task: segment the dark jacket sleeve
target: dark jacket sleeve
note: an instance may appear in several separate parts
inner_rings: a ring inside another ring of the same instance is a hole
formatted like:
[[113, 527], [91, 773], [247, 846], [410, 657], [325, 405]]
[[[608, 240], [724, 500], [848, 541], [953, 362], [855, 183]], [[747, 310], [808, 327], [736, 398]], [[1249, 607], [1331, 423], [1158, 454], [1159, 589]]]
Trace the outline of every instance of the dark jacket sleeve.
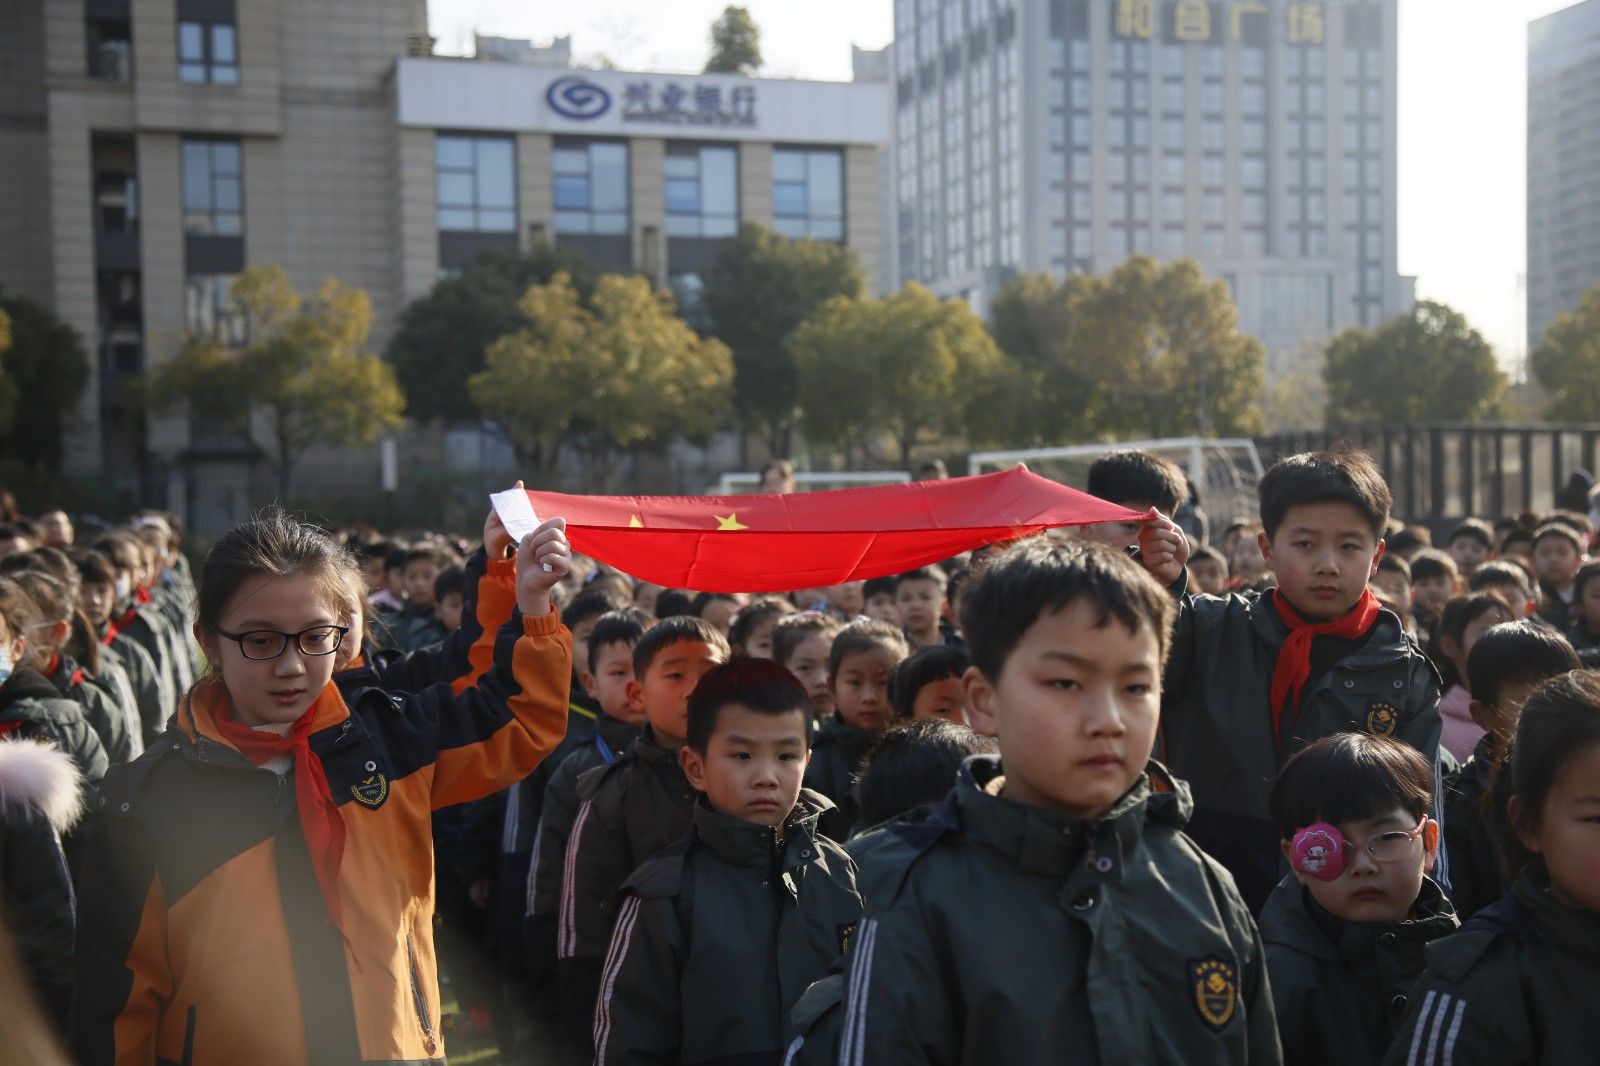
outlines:
[[146, 748], [165, 730], [167, 719], [173, 709], [173, 703], [164, 700], [156, 666], [143, 646], [130, 640], [118, 640], [113, 642], [133, 692], [140, 716], [143, 741]]
[[1474, 979], [1479, 975], [1469, 972], [1456, 981], [1439, 974], [1435, 965], [1437, 957], [1471, 949], [1464, 942], [1476, 934], [1457, 935], [1428, 946], [1429, 967], [1409, 992], [1407, 1009], [1385, 1060], [1386, 1066], [1481, 1066], [1495, 1066], [1560, 1060], [1539, 1056], [1527, 1028], [1522, 999], [1528, 992], [1515, 981]]
[[576, 1033], [588, 1034], [592, 1028], [592, 1014], [600, 982], [601, 963], [610, 941], [613, 920], [605, 904], [633, 871], [620, 807], [616, 801], [617, 789], [598, 787], [607, 783], [599, 769], [596, 778], [580, 778], [580, 801], [566, 851], [557, 934], [560, 1010], [567, 1028]]
[[684, 945], [670, 898], [643, 899], [631, 893], [622, 903], [606, 957], [594, 1023], [595, 1063], [607, 1066], [641, 1066], [678, 1063], [683, 1039], [680, 994], [681, 967]]
[[511, 618], [515, 605], [514, 560], [487, 561], [482, 546], [466, 562], [467, 589], [460, 627], [438, 643], [402, 654], [390, 662], [370, 665], [371, 684], [393, 692], [416, 692], [438, 683], [452, 684], [458, 691], [475, 681], [492, 666], [496, 631]]
[[1279, 1039], [1278, 1022], [1270, 982], [1266, 951], [1256, 923], [1238, 890], [1232, 875], [1219, 863], [1205, 854], [1199, 854], [1216, 907], [1224, 922], [1240, 968], [1242, 1005], [1245, 1009], [1248, 1028], [1249, 1061], [1252, 1065], [1267, 1064], [1274, 1066], [1285, 1061]]
[[21, 962], [54, 1019], [65, 1030], [73, 992], [74, 908], [73, 890], [60, 840], [52, 824], [36, 806], [18, 806], [7, 809], [0, 824], [0, 911], [13, 938]]
[[948, 984], [939, 961], [937, 949], [917, 907], [914, 892], [907, 889], [886, 908], [874, 911], [858, 925], [845, 962], [846, 984], [845, 1024], [838, 1060], [841, 1066], [866, 1066], [879, 1063], [947, 1063], [960, 1061], [958, 993]]

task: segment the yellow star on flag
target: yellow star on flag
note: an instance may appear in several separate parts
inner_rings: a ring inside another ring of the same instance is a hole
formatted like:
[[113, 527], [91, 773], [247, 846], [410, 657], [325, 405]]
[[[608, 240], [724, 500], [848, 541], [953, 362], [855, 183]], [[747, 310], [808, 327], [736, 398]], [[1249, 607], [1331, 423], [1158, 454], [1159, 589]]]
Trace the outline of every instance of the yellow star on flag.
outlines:
[[630, 515], [629, 528], [643, 528], [643, 524], [638, 514]]
[[749, 527], [739, 522], [738, 523], [736, 511], [726, 516], [714, 516], [717, 520], [719, 524], [718, 531], [735, 531], [748, 529]]

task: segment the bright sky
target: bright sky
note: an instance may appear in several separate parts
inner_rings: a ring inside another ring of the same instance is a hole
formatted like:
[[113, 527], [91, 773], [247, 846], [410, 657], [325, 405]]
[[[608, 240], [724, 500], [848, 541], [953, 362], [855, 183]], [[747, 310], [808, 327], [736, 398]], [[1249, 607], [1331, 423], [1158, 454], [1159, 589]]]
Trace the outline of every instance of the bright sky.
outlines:
[[[1526, 22], [1570, 5], [1573, 0], [1405, 0], [1401, 3], [1399, 251], [1400, 271], [1418, 276], [1418, 296], [1446, 301], [1464, 312], [1511, 365], [1522, 354], [1523, 304], [1518, 281], [1525, 267], [1525, 178]], [[474, 30], [491, 35], [539, 39], [570, 34], [579, 57], [602, 52], [626, 69], [699, 70], [708, 51], [707, 30], [727, 0], [587, 0], [579, 4], [532, 0], [430, 0], [430, 25], [443, 53], [470, 54]], [[841, 80], [850, 78], [850, 44], [879, 48], [892, 38], [891, 0], [744, 0], [761, 30], [767, 75]]]

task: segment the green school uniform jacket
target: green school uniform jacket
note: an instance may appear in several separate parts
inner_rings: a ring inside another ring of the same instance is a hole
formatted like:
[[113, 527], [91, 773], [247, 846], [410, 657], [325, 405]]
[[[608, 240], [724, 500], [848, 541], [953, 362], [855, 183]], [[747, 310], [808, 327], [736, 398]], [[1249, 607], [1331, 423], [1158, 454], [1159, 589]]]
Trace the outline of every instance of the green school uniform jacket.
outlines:
[[967, 761], [982, 790], [956, 787], [940, 806], [889, 826], [905, 843], [903, 862], [894, 863], [881, 851], [862, 875], [868, 910], [850, 945], [840, 1064], [989, 1063], [1279, 1063], [1280, 1055], [1262, 944], [1228, 873], [1182, 833], [1191, 806], [1187, 787], [1155, 762], [1106, 816], [1091, 822], [1005, 799], [998, 757], [979, 755]]
[[595, 1062], [609, 1064], [776, 1063], [793, 1034], [786, 1015], [812, 982], [824, 976], [843, 950], [862, 913], [853, 863], [835, 843], [815, 833], [818, 816], [833, 807], [821, 794], [803, 791], [781, 839], [773, 829], [717, 813], [702, 800], [695, 804], [692, 829], [680, 841], [638, 869], [627, 882], [604, 971], [595, 1024]]
[[178, 694], [166, 688], [166, 679], [147, 649], [127, 635], [104, 627], [99, 634], [102, 642], [103, 654], [110, 653], [117, 656], [127, 675], [139, 709], [143, 741], [146, 748], [165, 731], [169, 717], [178, 700]]
[[[1289, 632], [1266, 591], [1258, 597], [1183, 595], [1163, 684], [1162, 735], [1158, 755], [1193, 790], [1194, 812], [1187, 829], [1190, 836], [1229, 870], [1253, 913], [1258, 913], [1285, 871], [1269, 813], [1270, 785], [1286, 761], [1307, 744], [1336, 733], [1361, 731], [1402, 739], [1435, 763], [1441, 729], [1439, 676], [1422, 652], [1402, 631], [1398, 616], [1383, 610], [1365, 637], [1348, 643], [1325, 637], [1313, 641], [1311, 675], [1302, 690], [1299, 713], [1284, 711], [1281, 742], [1275, 743], [1269, 694], [1279, 652]], [[1443, 866], [1439, 879], [1449, 881]]]
[[47, 675], [62, 697], [73, 701], [81, 707], [85, 718], [98, 736], [111, 766], [130, 762], [139, 752], [134, 751], [134, 739], [130, 736], [128, 716], [125, 711], [106, 690], [92, 683], [86, 672], [70, 659], [63, 655], [57, 657], [54, 673]]
[[1292, 875], [1276, 888], [1259, 920], [1285, 1062], [1310, 1066], [1357, 1066], [1382, 1063], [1407, 1004], [1407, 992], [1424, 968], [1424, 948], [1428, 943], [1455, 932], [1459, 922], [1438, 884], [1425, 877], [1411, 920], [1394, 923], [1349, 923], [1321, 909]]
[[1516, 878], [1507, 896], [1463, 924], [1459, 933], [1427, 947], [1425, 972], [1411, 990], [1408, 1010], [1385, 1062], [1392, 1066], [1517, 1066], [1521, 1064], [1587, 1064], [1600, 1060], [1600, 1024], [1596, 1011], [1600, 996], [1600, 915], [1567, 907], [1552, 897], [1542, 865], [1533, 863]]
[[848, 839], [855, 827], [859, 811], [854, 792], [855, 780], [863, 759], [882, 734], [865, 732], [848, 724], [836, 712], [823, 720], [814, 740], [811, 761], [805, 774], [805, 786], [829, 798], [836, 809], [825, 816], [820, 828], [824, 835], [838, 841]]
[[1451, 899], [1459, 918], [1465, 919], [1500, 899], [1509, 886], [1509, 878], [1491, 833], [1483, 807], [1490, 782], [1489, 777], [1496, 755], [1493, 734], [1487, 734], [1478, 742], [1473, 755], [1459, 771], [1446, 777], [1444, 784], [1445, 819], [1443, 836], [1450, 863]]
[[677, 753], [658, 746], [648, 725], [627, 755], [578, 779], [578, 806], [567, 848], [557, 932], [560, 1011], [567, 1030], [586, 1041], [592, 1033], [594, 1008], [615, 917], [612, 898], [631, 874], [645, 861], [676, 842], [690, 827], [695, 794], [680, 766]]
[[797, 1034], [786, 1050], [781, 1066], [836, 1066], [843, 1022], [845, 989], [843, 972], [836, 969], [827, 976], [813, 983], [790, 1011], [790, 1023]]

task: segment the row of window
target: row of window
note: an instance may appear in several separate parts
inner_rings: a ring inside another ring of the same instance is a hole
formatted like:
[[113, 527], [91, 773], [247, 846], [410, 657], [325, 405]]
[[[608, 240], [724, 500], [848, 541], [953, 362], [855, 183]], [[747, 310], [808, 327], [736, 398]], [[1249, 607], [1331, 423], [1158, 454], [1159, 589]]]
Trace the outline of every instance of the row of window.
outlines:
[[[516, 228], [516, 171], [511, 138], [440, 134], [436, 139], [438, 229], [449, 232], [514, 232]], [[630, 232], [630, 190], [629, 147], [625, 142], [560, 140], [552, 152], [554, 227], [557, 234], [620, 236]], [[666, 152], [663, 184], [668, 236], [722, 238], [735, 235], [740, 224], [737, 149], [731, 145], [671, 145]], [[772, 205], [774, 229], [789, 237], [839, 241], [844, 237], [843, 156], [838, 149], [779, 149], [773, 151]]]

